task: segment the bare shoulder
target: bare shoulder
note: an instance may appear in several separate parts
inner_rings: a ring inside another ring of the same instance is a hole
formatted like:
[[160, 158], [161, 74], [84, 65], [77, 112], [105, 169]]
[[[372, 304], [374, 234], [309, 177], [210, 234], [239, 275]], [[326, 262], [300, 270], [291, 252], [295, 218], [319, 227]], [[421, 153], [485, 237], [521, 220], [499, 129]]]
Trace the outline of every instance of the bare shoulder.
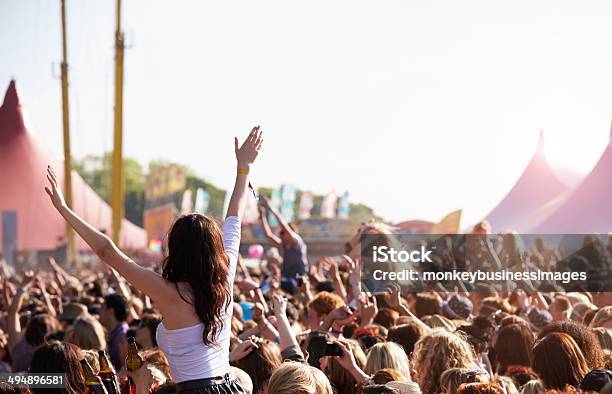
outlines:
[[159, 305], [164, 319], [166, 329], [178, 329], [191, 326], [198, 323], [199, 320], [193, 309], [192, 295], [191, 286], [185, 282], [171, 283], [173, 282], [167, 282], [173, 289], [172, 296], [167, 299], [163, 306]]

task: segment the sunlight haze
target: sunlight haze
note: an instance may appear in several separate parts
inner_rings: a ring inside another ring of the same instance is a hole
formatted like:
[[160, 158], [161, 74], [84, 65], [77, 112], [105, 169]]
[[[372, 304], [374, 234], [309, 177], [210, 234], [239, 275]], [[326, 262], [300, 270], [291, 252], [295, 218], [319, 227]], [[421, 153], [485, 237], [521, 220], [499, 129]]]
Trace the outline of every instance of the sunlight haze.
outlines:
[[[612, 116], [612, 1], [384, 1], [224, 1], [220, 2], [124, 0], [123, 28], [130, 48], [125, 53], [124, 153], [144, 164], [160, 158], [185, 164], [220, 187], [227, 188], [233, 183], [233, 135], [243, 138], [253, 125], [261, 124], [266, 142], [251, 178], [256, 186], [277, 186], [284, 182], [319, 193], [349, 190], [351, 201], [366, 203], [387, 220], [422, 219], [436, 221], [452, 210], [464, 208], [463, 227], [485, 216], [511, 188], [536, 149], [540, 129], [544, 130], [549, 163], [587, 174], [609, 141]], [[62, 154], [60, 71], [61, 47], [59, 0], [1, 1], [0, 6], [0, 88], [5, 89], [13, 76], [38, 137], [57, 154]], [[112, 150], [113, 88], [114, 2], [67, 0], [72, 145], [75, 157]]]

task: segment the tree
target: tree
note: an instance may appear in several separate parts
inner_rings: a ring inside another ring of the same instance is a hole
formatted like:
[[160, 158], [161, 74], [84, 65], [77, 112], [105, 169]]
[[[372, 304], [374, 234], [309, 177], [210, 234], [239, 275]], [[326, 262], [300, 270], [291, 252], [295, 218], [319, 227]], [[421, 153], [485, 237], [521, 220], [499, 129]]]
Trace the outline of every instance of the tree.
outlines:
[[[112, 180], [112, 153], [108, 152], [101, 156], [93, 155], [88, 155], [80, 160], [73, 159], [74, 168], [90, 187], [102, 198], [108, 203], [110, 203], [110, 199]], [[141, 226], [143, 225], [144, 193], [145, 178], [142, 167], [138, 161], [130, 158], [124, 158], [123, 162], [125, 193], [125, 214], [126, 218], [135, 224]]]
[[[145, 176], [142, 165], [137, 161], [131, 158], [124, 158], [123, 162], [124, 168], [125, 190], [125, 217], [138, 226], [143, 226], [143, 215], [145, 207]], [[80, 175], [95, 192], [107, 202], [110, 202], [112, 167], [112, 153], [108, 152], [101, 156], [89, 155], [80, 160], [73, 159], [74, 167]], [[207, 213], [218, 218], [223, 218], [224, 214], [223, 209], [226, 191], [217, 187], [199, 176], [188, 166], [177, 164], [186, 175], [186, 188], [191, 190], [194, 196], [200, 187], [210, 194], [210, 200]], [[382, 220], [369, 206], [359, 203], [350, 203], [349, 218], [359, 222], [363, 222], [373, 218], [377, 220]], [[319, 215], [323, 195], [315, 195], [313, 203], [312, 213], [315, 218]], [[180, 210], [183, 190], [167, 197], [167, 201], [172, 201]], [[173, 164], [165, 160], [154, 160], [149, 163], [148, 167], [150, 172], [157, 167], [162, 167]], [[303, 190], [297, 190], [294, 206], [294, 212], [299, 212], [299, 204]], [[273, 188], [261, 187], [258, 193], [269, 196], [272, 192]]]

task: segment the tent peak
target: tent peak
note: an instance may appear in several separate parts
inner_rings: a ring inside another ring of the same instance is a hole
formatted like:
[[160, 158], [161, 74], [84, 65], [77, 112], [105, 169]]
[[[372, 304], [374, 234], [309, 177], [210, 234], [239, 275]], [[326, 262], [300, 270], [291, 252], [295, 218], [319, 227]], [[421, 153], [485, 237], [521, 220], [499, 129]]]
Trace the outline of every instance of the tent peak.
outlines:
[[541, 129], [539, 131], [539, 135], [537, 147], [537, 153], [544, 153], [545, 144], [544, 131], [545, 130]]
[[4, 101], [2, 105], [4, 107], [13, 107], [13, 108], [17, 107], [21, 105], [20, 102], [19, 95], [16, 88], [16, 83], [14, 79], [13, 78], [10, 82], [8, 87], [6, 91]]
[[5, 94], [4, 102], [0, 108], [0, 142], [4, 143], [18, 134], [25, 132], [25, 123], [18, 92], [17, 92], [15, 80], [11, 80]]

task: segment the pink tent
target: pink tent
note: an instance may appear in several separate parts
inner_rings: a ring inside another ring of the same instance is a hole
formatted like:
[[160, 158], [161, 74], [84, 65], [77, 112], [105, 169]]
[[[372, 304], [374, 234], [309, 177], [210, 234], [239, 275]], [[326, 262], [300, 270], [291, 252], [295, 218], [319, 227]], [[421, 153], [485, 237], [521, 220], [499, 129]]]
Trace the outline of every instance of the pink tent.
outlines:
[[540, 132], [537, 150], [514, 186], [499, 204], [487, 215], [486, 220], [490, 222], [495, 233], [505, 230], [515, 230], [519, 232], [526, 232], [542, 221], [558, 207], [569, 194], [570, 188], [560, 181], [546, 161], [544, 153], [544, 141], [543, 132]]
[[[28, 251], [51, 250], [65, 244], [65, 222], [51, 204], [44, 190], [46, 184], [45, 171], [48, 163], [54, 167], [63, 182], [63, 162], [54, 157], [36, 137], [28, 131], [27, 117], [23, 115], [21, 105], [14, 81], [10, 82], [3, 104], [0, 109], [0, 183], [2, 190], [0, 194], [0, 211], [17, 211], [17, 223], [18, 251]], [[111, 207], [91, 189], [74, 170], [72, 174], [73, 194], [73, 209], [92, 225], [110, 235], [111, 231]], [[122, 225], [120, 245], [125, 248], [139, 248], [146, 247], [146, 233], [143, 229], [124, 219]], [[83, 241], [77, 237], [79, 250], [88, 249]], [[2, 239], [2, 226], [0, 226], [0, 239]], [[0, 241], [0, 253], [2, 248]]]
[[612, 128], [611, 130], [609, 144], [593, 169], [561, 206], [544, 221], [532, 229], [530, 233], [553, 234], [578, 234], [607, 233], [612, 232]]

